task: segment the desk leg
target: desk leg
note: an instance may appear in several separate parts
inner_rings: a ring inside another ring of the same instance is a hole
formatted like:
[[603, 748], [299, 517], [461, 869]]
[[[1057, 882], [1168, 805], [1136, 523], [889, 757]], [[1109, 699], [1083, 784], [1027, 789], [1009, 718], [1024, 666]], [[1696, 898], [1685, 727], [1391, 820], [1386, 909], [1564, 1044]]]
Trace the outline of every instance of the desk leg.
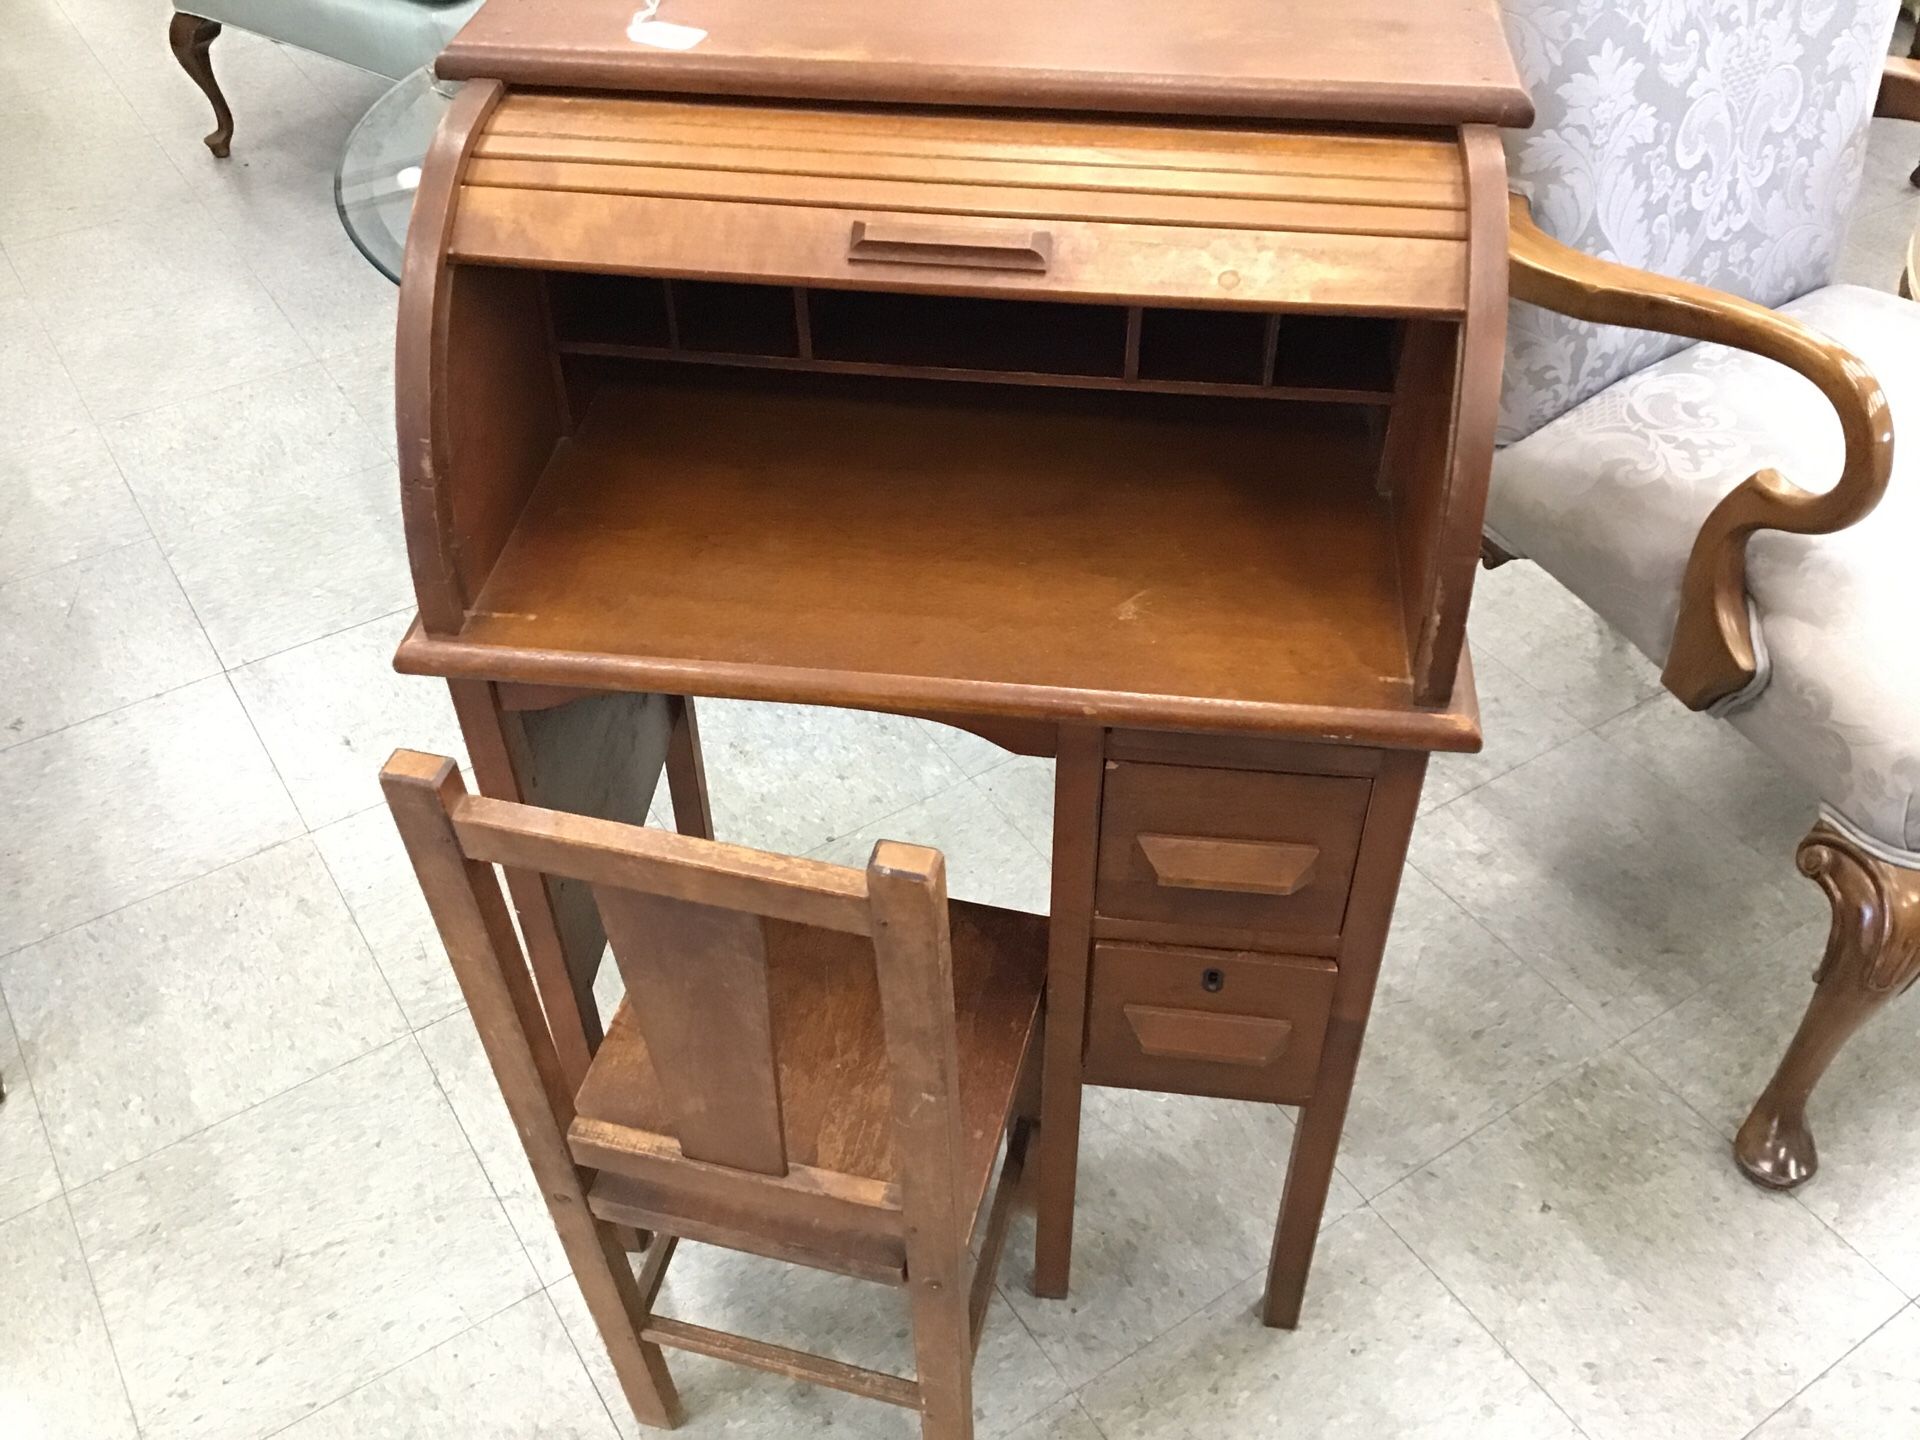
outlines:
[[[667, 757], [672, 723], [667, 696], [608, 692], [574, 699], [547, 709], [507, 710], [493, 685], [479, 681], [448, 682], [470, 756], [479, 794], [642, 825]], [[577, 1091], [602, 1032], [592, 990], [607, 944], [589, 887], [511, 869], [506, 876], [558, 1058], [569, 1087]]]
[[668, 700], [671, 728], [666, 760], [666, 771], [676, 830], [681, 834], [712, 840], [715, 835], [693, 698], [675, 695]]
[[1104, 758], [1104, 731], [1098, 728], [1062, 726], [1058, 737], [1047, 988], [1046, 996], [1033, 1293], [1046, 1298], [1064, 1298], [1069, 1286], [1081, 1102], [1081, 1070]]
[[1339, 955], [1339, 978], [1313, 1098], [1300, 1110], [1270, 1262], [1263, 1317], [1267, 1326], [1292, 1330], [1297, 1325], [1349, 1101], [1427, 761], [1423, 753], [1401, 751], [1390, 755], [1375, 781], [1348, 910], [1350, 917]]

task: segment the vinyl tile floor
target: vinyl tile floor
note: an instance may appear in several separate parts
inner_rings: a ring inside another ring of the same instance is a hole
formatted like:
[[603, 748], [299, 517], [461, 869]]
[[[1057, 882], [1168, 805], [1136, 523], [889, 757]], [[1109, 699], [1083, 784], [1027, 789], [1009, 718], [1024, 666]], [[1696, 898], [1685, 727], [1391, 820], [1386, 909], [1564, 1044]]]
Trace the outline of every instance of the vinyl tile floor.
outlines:
[[[230, 162], [208, 157], [204, 103], [166, 53], [164, 0], [7, 0], [0, 91], [0, 1066], [0, 1426], [5, 1440], [515, 1440], [635, 1437], [384, 812], [373, 775], [392, 745], [459, 751], [444, 691], [388, 668], [410, 606], [395, 487], [389, 354], [396, 294], [350, 247], [331, 212], [331, 166], [382, 81], [230, 30], [213, 51], [240, 121]], [[1791, 865], [1811, 802], [1729, 732], [1665, 698], [1650, 667], [1543, 575], [1522, 563], [1482, 576], [1472, 632], [1489, 738], [1485, 753], [1434, 766], [1302, 1326], [1285, 1335], [1256, 1324], [1258, 1289], [1293, 1121], [1284, 1109], [1109, 1091], [1088, 1092], [1073, 1298], [1042, 1303], [1026, 1290], [1030, 1230], [1015, 1230], [980, 1358], [980, 1434], [1024, 1440], [1322, 1437], [1855, 1440], [1920, 1434], [1919, 999], [1896, 1007], [1844, 1055], [1816, 1100], [1824, 1172], [1796, 1195], [1763, 1195], [1734, 1174], [1727, 1142], [1795, 1024], [1825, 927], [1824, 903]], [[959, 894], [1036, 908], [1046, 899], [1050, 769], [960, 733], [900, 717], [715, 703], [702, 707], [716, 811], [725, 837], [853, 861], [882, 835], [946, 848]], [[889, 1291], [688, 1246], [664, 1289], [669, 1311], [882, 1366], [906, 1363], [906, 1314]], [[692, 1437], [909, 1436], [902, 1413], [691, 1357], [677, 1361]], [[1845, 277], [1891, 289], [1920, 208], [1907, 184], [1920, 126], [1881, 123]]]

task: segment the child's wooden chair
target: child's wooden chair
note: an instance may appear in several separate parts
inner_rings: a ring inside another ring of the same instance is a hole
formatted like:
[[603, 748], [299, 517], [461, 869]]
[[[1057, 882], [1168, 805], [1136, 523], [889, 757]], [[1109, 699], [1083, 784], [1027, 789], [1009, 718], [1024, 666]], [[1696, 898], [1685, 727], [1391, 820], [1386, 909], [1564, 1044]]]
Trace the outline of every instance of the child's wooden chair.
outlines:
[[[1022, 913], [946, 900], [943, 856], [935, 850], [882, 841], [865, 871], [468, 795], [451, 760], [399, 750], [382, 772], [385, 793], [569, 1259], [636, 1415], [647, 1424], [674, 1425], [679, 1403], [660, 1346], [690, 1350], [918, 1409], [928, 1440], [970, 1440], [972, 1362], [1035, 1112], [1046, 920]], [[912, 1381], [651, 1313], [678, 1236], [907, 1287], [918, 1374]], [[582, 881], [592, 887], [628, 993], [576, 1094], [566, 1087], [492, 864]], [[654, 1233], [636, 1275], [623, 1242], [636, 1230]], [[1006, 1162], [990, 1208], [985, 1203], [995, 1157], [1010, 1122]], [[985, 1209], [979, 1258], [970, 1246]]]

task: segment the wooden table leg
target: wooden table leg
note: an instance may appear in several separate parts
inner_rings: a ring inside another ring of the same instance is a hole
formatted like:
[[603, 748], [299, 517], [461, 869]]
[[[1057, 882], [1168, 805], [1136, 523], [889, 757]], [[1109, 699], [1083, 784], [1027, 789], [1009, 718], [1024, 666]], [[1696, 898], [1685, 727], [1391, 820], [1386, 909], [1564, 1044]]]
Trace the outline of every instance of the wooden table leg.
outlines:
[[1048, 974], [1045, 1017], [1033, 1293], [1046, 1298], [1064, 1298], [1069, 1286], [1081, 1102], [1081, 1069], [1088, 969], [1090, 963], [1101, 788], [1104, 774], [1104, 732], [1097, 727], [1061, 727], [1057, 752]]
[[679, 833], [705, 839], [715, 838], [693, 697], [675, 696], [668, 699], [671, 729], [666, 761], [667, 776], [676, 829]]
[[[641, 825], [667, 760], [672, 722], [668, 696], [608, 692], [572, 699], [545, 709], [506, 709], [492, 684], [478, 681], [449, 681], [480, 794]], [[577, 1090], [602, 1033], [592, 991], [607, 942], [588, 886], [510, 870], [506, 876], [558, 1057], [568, 1084]]]
[[1350, 920], [1338, 957], [1339, 977], [1313, 1098], [1300, 1109], [1270, 1262], [1263, 1317], [1266, 1325], [1290, 1330], [1297, 1325], [1340, 1140], [1426, 766], [1425, 754], [1407, 752], [1390, 755], [1375, 780], [1348, 908]]

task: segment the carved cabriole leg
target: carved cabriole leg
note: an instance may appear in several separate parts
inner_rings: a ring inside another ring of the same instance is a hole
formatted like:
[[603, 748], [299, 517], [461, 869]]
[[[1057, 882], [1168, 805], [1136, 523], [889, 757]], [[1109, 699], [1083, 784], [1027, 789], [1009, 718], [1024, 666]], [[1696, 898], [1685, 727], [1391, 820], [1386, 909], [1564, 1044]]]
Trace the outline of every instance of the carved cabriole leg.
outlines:
[[182, 12], [176, 12], [171, 21], [169, 33], [170, 44], [177, 61], [208, 98], [215, 112], [216, 128], [203, 139], [215, 158], [225, 158], [229, 155], [233, 126], [233, 117], [214, 75], [210, 58], [210, 46], [223, 30], [218, 22]]
[[1834, 910], [1827, 946], [1815, 976], [1816, 992], [1779, 1067], [1735, 1139], [1735, 1157], [1746, 1174], [1759, 1185], [1783, 1189], [1798, 1186], [1817, 1170], [1816, 1147], [1805, 1117], [1806, 1099], [1845, 1043], [1869, 1017], [1920, 977], [1920, 871], [1895, 866], [1870, 854], [1823, 821], [1811, 831], [1798, 848], [1798, 867], [1824, 889]]

